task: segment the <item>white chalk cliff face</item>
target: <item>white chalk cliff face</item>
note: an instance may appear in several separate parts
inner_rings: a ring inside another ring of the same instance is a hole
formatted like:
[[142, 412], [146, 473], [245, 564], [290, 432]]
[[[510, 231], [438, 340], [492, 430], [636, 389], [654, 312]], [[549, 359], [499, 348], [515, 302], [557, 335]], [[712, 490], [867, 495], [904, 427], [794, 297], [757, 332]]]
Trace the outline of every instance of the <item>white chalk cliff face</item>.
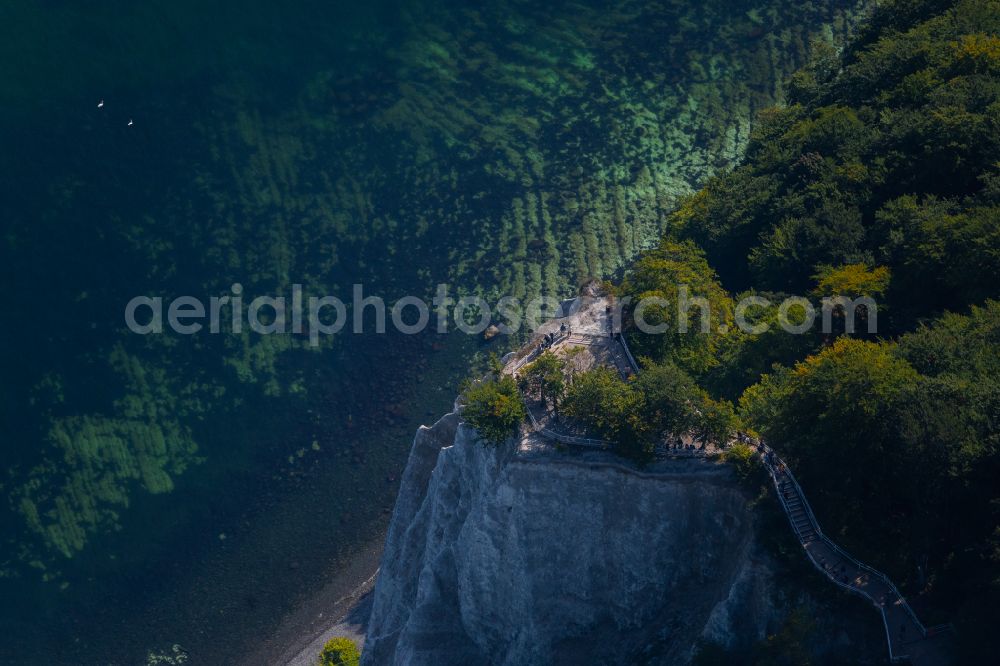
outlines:
[[417, 433], [392, 519], [376, 589], [363, 658], [364, 665], [577, 664], [687, 663], [701, 637], [734, 648], [760, 640], [775, 614], [770, 572], [756, 552], [753, 516], [727, 466], [703, 461], [662, 462], [641, 472], [607, 454], [518, 454], [513, 444], [499, 450], [482, 446], [454, 412]]

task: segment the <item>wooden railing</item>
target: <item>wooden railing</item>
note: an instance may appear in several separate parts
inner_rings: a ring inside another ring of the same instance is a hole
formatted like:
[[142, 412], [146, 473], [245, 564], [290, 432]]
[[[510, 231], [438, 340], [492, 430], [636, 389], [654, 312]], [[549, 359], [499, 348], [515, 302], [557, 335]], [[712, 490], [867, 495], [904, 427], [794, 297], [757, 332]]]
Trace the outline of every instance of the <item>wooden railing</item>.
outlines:
[[570, 336], [570, 332], [566, 331], [560, 333], [551, 341], [547, 347], [539, 344], [533, 349], [522, 357], [516, 360], [510, 370], [511, 375], [530, 362], [534, 360], [544, 352], [558, 344]]
[[625, 352], [627, 358], [634, 372], [637, 374], [639, 373], [639, 367], [628, 346], [624, 336], [621, 332], [618, 332], [617, 337]]
[[610, 442], [602, 440], [575, 436], [558, 433], [540, 425], [532, 413], [530, 408], [527, 408], [528, 417], [531, 422], [533, 431], [548, 439], [562, 443], [601, 449], [609, 448], [611, 446]]

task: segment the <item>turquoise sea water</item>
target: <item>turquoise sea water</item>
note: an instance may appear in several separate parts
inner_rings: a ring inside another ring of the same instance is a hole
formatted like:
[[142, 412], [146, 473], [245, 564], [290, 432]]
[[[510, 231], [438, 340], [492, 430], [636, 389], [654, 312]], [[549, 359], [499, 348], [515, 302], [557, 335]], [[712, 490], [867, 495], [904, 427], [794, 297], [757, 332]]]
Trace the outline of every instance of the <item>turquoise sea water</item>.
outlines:
[[0, 661], [7, 663], [144, 663], [147, 651], [180, 643], [197, 663], [231, 663], [336, 568], [336, 562], [384, 525], [414, 428], [447, 410], [471, 361], [494, 348], [467, 336], [340, 335], [313, 350], [302, 336], [130, 334], [123, 323], [124, 304], [134, 296], [221, 295], [238, 281], [249, 295], [281, 295], [298, 282], [311, 294], [347, 295], [355, 282], [390, 301], [406, 294], [429, 295], [436, 283], [493, 296], [568, 295], [584, 278], [612, 276], [663, 231], [676, 198], [739, 154], [753, 111], [781, 97], [781, 78], [804, 59], [811, 38], [841, 36], [850, 26], [843, 3], [518, 2], [79, 3], [13, 0], [0, 9], [0, 156], [4, 177], [0, 190], [0, 273], [6, 293], [0, 410], [4, 467], [0, 531]]

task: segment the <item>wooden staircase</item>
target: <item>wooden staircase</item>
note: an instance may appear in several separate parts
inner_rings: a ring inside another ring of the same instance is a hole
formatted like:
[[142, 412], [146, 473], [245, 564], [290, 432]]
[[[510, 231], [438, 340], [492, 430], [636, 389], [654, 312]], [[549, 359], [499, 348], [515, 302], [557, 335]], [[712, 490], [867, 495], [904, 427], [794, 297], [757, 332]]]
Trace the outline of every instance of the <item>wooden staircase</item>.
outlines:
[[827, 578], [840, 587], [865, 598], [880, 611], [886, 633], [890, 662], [909, 662], [917, 666], [938, 666], [951, 663], [949, 642], [946, 636], [951, 633], [948, 625], [925, 628], [897, 588], [886, 575], [854, 558], [823, 534], [802, 489], [785, 463], [766, 445], [759, 443], [757, 447], [774, 484], [779, 499], [795, 535], [810, 561]]

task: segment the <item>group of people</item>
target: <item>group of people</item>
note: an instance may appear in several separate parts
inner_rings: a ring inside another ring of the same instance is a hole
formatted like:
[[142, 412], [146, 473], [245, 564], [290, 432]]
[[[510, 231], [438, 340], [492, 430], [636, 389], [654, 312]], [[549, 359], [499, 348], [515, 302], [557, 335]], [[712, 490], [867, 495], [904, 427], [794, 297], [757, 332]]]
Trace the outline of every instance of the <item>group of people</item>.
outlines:
[[850, 578], [847, 574], [846, 566], [842, 561], [836, 567], [827, 562], [825, 558], [819, 557], [819, 562], [830, 577], [834, 578], [846, 585], [850, 583]]
[[704, 438], [697, 446], [693, 443], [685, 444], [679, 435], [673, 442], [667, 441], [667, 447], [668, 451], [704, 451], [706, 444]]
[[543, 351], [549, 349], [559, 340], [569, 335], [570, 328], [565, 323], [560, 326], [558, 335], [554, 332], [545, 334], [541, 342], [540, 342], [538, 350]]

